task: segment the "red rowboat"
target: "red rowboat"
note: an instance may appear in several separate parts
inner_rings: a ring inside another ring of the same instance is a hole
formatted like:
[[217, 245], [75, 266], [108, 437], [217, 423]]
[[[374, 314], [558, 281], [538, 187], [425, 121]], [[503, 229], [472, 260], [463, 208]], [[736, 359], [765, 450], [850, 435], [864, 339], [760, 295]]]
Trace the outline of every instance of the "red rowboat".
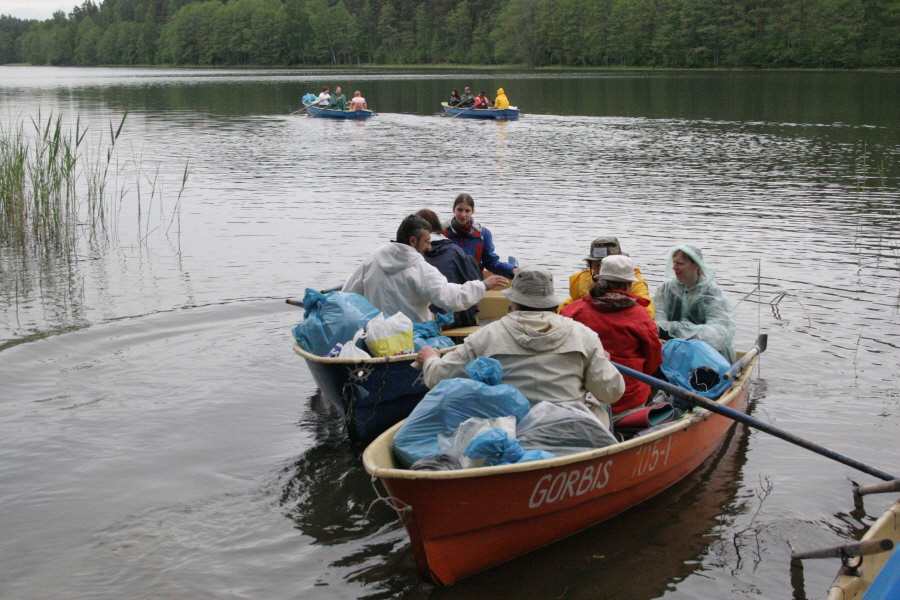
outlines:
[[[658, 431], [598, 450], [552, 459], [519, 464], [452, 471], [428, 472], [400, 469], [393, 453], [393, 438], [401, 423], [381, 434], [363, 453], [364, 466], [371, 475], [380, 479], [409, 535], [420, 572], [440, 585], [449, 585], [461, 579], [551, 543], [607, 519], [663, 491], [697, 468], [721, 443], [734, 421], [697, 407], [681, 419]], [[727, 392], [719, 399], [718, 403], [740, 411], [746, 408], [749, 380], [757, 359], [755, 355]]]

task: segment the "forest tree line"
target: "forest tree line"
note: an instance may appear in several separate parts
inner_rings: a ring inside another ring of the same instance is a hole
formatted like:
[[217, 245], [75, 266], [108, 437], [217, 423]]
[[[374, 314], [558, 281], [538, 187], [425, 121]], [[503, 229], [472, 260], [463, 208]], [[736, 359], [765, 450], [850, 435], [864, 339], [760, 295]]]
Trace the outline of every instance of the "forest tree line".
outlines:
[[26, 20], [0, 15], [0, 63], [28, 63], [42, 65], [204, 65], [519, 64], [534, 66], [749, 67], [855, 68], [900, 66], [900, 0], [102, 0], [99, 5], [87, 0], [67, 15], [62, 10], [46, 21]]

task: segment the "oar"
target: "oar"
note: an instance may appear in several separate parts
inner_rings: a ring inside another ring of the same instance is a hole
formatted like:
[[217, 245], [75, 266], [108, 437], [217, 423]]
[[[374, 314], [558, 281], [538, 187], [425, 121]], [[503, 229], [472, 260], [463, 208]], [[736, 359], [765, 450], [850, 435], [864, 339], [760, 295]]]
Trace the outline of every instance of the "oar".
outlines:
[[[474, 103], [472, 106], [466, 108], [460, 112], [452, 116], [451, 118], [455, 118], [461, 115], [474, 108], [475, 107]], [[443, 116], [446, 117], [449, 112], [451, 111], [446, 111]], [[451, 108], [455, 108], [457, 107], [453, 107]]]
[[[343, 288], [343, 284], [340, 284], [325, 290], [321, 290], [321, 293], [326, 294], [337, 291], [339, 291]], [[284, 301], [288, 304], [299, 307], [303, 308], [303, 302], [301, 301], [287, 299]]]
[[662, 389], [668, 393], [686, 400], [689, 404], [699, 406], [709, 411], [742, 423], [789, 442], [856, 469], [884, 480], [894, 480], [899, 478], [885, 472], [811, 442], [738, 411], [725, 406], [690, 391], [621, 365], [612, 363], [621, 373], [648, 384], [655, 388]]
[[892, 550], [894, 546], [893, 541], [887, 538], [863, 541], [830, 548], [800, 552], [793, 552], [791, 556], [792, 560], [823, 558], [840, 558], [845, 559], [860, 556], [866, 556], [880, 553]]
[[302, 108], [297, 110], [290, 113], [290, 116], [297, 114], [306, 110], [307, 110], [307, 107], [305, 106]]
[[896, 492], [900, 491], [900, 480], [894, 480], [881, 483], [862, 486], [860, 486], [853, 481], [853, 490], [854, 494], [861, 496], [870, 494]]
[[763, 334], [758, 337], [756, 343], [744, 356], [732, 365], [724, 375], [723, 378], [727, 380], [732, 378], [739, 374], [754, 357], [764, 352], [767, 346], [767, 334]]

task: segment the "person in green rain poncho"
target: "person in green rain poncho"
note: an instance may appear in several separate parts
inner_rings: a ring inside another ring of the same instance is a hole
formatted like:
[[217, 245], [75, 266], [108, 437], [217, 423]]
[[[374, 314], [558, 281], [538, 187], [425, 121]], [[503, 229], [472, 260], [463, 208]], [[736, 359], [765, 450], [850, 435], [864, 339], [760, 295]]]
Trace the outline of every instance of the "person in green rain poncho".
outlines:
[[715, 272], [704, 262], [701, 249], [692, 244], [682, 244], [670, 250], [665, 274], [671, 278], [661, 285], [654, 296], [655, 318], [660, 339], [665, 340], [676, 338], [685, 339], [700, 339], [714, 348], [731, 363], [735, 362], [734, 339], [736, 329], [735, 312], [724, 292], [715, 282]]
[[346, 98], [341, 92], [341, 87], [335, 87], [335, 93], [331, 97], [329, 108], [342, 111], [347, 110], [346, 102]]

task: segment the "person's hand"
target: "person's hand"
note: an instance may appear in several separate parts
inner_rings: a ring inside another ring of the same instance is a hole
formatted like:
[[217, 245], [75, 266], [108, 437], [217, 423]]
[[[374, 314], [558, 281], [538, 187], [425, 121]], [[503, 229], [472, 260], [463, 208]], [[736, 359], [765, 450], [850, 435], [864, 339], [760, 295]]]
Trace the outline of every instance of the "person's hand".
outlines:
[[432, 357], [439, 357], [440, 353], [432, 347], [428, 346], [424, 346], [416, 355], [416, 362], [422, 365], [424, 365], [427, 360]]
[[519, 269], [519, 267], [514, 267], [512, 271], [513, 276], [515, 276], [517, 273]]
[[497, 287], [502, 287], [508, 285], [509, 281], [505, 278], [501, 276], [497, 275], [492, 275], [487, 278], [483, 282], [487, 290], [490, 290]]
[[607, 360], [611, 360], [611, 355], [608, 351], [604, 350], [604, 354], [607, 359]]

